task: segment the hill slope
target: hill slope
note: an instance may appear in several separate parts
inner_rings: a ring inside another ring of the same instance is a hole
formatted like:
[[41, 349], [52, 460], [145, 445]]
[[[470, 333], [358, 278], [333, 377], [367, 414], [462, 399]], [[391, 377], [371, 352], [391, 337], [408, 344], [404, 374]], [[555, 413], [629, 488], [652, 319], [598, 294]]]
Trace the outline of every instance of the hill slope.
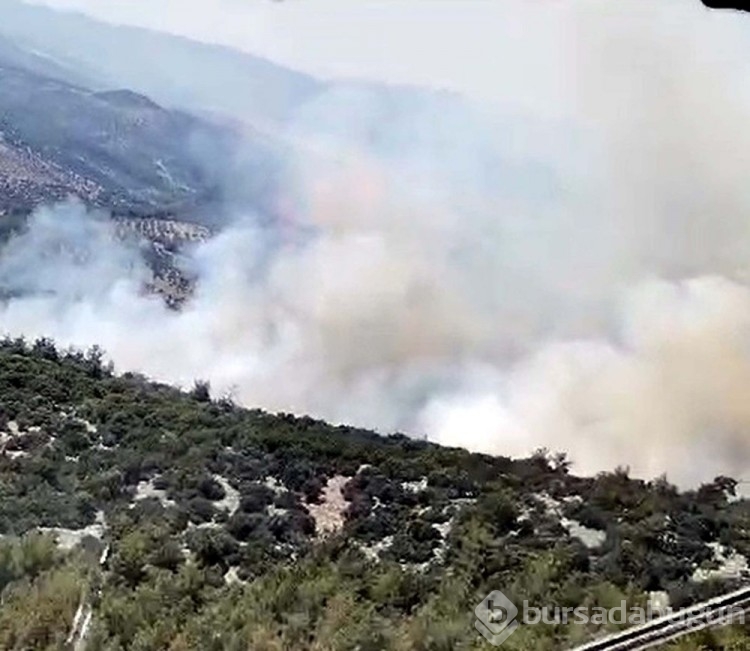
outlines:
[[144, 97], [129, 91], [95, 92], [65, 83], [7, 63], [0, 52], [0, 212], [27, 210], [37, 204], [61, 199], [73, 193], [89, 203], [122, 209], [148, 211], [172, 209], [208, 202], [216, 188], [196, 155], [198, 144], [220, 150], [226, 137], [221, 130], [182, 113], [165, 110]]
[[193, 111], [220, 111], [261, 125], [270, 124], [283, 120], [293, 108], [321, 90], [324, 85], [313, 78], [277, 65], [264, 59], [223, 47], [193, 42], [187, 39], [149, 30], [106, 24], [78, 14], [29, 5], [13, 0], [0, 0], [0, 32], [25, 49], [44, 56], [55, 65], [61, 78], [98, 89], [126, 87], [149, 96], [170, 107], [178, 106]]
[[[674, 605], [729, 588], [740, 579], [741, 557], [750, 554], [750, 503], [730, 498], [736, 484], [723, 478], [694, 492], [680, 493], [665, 481], [639, 482], [622, 470], [589, 479], [571, 476], [564, 458], [541, 454], [525, 461], [483, 456], [397, 436], [384, 438], [361, 430], [238, 408], [227, 399], [213, 400], [203, 383], [186, 393], [131, 375], [117, 377], [102, 362], [100, 352], [60, 354], [48, 341], [0, 343], [0, 547], [0, 587], [5, 605], [0, 613], [0, 647], [7, 649], [63, 649], [68, 636], [93, 649], [489, 649], [473, 629], [473, 607], [491, 590], [500, 589], [516, 603], [544, 606], [643, 604], [647, 591], [668, 590]], [[559, 649], [602, 632], [599, 625], [522, 626], [502, 647], [512, 649]], [[742, 636], [740, 631], [715, 634]]]

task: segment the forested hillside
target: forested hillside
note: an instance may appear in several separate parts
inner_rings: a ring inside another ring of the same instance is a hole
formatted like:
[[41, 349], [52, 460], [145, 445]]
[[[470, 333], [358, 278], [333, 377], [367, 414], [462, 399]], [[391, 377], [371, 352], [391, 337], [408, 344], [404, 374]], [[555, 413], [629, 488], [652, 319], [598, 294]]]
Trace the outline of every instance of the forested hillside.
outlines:
[[73, 194], [88, 203], [122, 211], [152, 212], [171, 209], [186, 211], [193, 206], [208, 204], [216, 190], [215, 183], [195, 153], [199, 146], [205, 149], [203, 157], [224, 155], [231, 150], [226, 142], [230, 136], [217, 127], [180, 112], [163, 109], [145, 97], [129, 91], [95, 92], [46, 77], [8, 63], [0, 46], [0, 214], [28, 211], [41, 203], [59, 201]]
[[[541, 451], [526, 461], [483, 456], [399, 436], [382, 437], [369, 432], [286, 415], [273, 415], [236, 407], [229, 397], [211, 397], [209, 385], [199, 382], [188, 393], [133, 375], [116, 376], [103, 362], [101, 351], [59, 352], [50, 342], [3, 341], [0, 347], [0, 649], [341, 649], [491, 649], [474, 629], [474, 608], [490, 590], [500, 589], [515, 602], [554, 606], [643, 604], [650, 592], [667, 591], [675, 606], [728, 589], [741, 578], [750, 550], [750, 510], [748, 502], [733, 497], [737, 484], [726, 477], [684, 494], [662, 479], [647, 483], [630, 478], [624, 468], [590, 479], [574, 477], [566, 457]], [[602, 633], [597, 625], [522, 626], [502, 647], [510, 649], [560, 649]], [[746, 648], [748, 641], [740, 630], [701, 634], [707, 649]]]

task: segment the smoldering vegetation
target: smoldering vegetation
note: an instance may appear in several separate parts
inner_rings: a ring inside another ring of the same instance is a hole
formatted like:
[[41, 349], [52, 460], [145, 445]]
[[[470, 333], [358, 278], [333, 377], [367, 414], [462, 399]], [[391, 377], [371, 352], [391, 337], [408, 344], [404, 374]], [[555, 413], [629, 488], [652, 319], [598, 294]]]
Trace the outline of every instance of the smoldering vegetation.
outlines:
[[[184, 252], [183, 266], [198, 281], [192, 299], [176, 312], [142, 289], [149, 275], [139, 251], [113, 238], [108, 221], [73, 203], [42, 209], [0, 253], [0, 277], [6, 298], [0, 312], [0, 330], [29, 337], [50, 336], [64, 344], [103, 346], [118, 366], [189, 386], [196, 377], [209, 380], [216, 394], [230, 393], [242, 403], [411, 434], [484, 452], [521, 455], [541, 446], [568, 452], [581, 473], [628, 464], [636, 474], [651, 477], [666, 471], [674, 482], [691, 483], [721, 474], [741, 475], [750, 469], [750, 307], [748, 194], [745, 173], [750, 155], [747, 37], [750, 26], [669, 3], [658, 7], [625, 6], [603, 11], [592, 4], [562, 11], [555, 36], [570, 75], [563, 102], [553, 119], [547, 106], [521, 116], [505, 105], [476, 105], [450, 94], [352, 83], [331, 86], [301, 103], [275, 135], [286, 143], [285, 183], [277, 192], [272, 219], [232, 200], [230, 220], [216, 236]], [[242, 198], [242, 159], [226, 176], [227, 196]]]

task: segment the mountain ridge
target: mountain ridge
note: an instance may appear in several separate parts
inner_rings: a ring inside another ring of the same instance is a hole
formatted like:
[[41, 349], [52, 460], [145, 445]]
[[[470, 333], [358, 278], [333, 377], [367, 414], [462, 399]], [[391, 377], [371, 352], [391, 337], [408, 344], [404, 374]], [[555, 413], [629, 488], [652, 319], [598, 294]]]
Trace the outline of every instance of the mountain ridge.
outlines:
[[[274, 63], [266, 59], [219, 45], [195, 42], [187, 38], [137, 27], [111, 25], [80, 14], [7, 0], [0, 2], [0, 32], [23, 47], [46, 54], [58, 63], [60, 74], [73, 74], [87, 86], [102, 89], [124, 86], [155, 99], [159, 103], [191, 110], [228, 112], [237, 117], [261, 123], [280, 120], [305, 98], [319, 93], [325, 84], [308, 75]], [[190, 80], [182, 79], [185, 69], [192, 71]], [[225, 98], [221, 105], [215, 104], [214, 97]]]
[[[40, 203], [64, 199], [66, 194], [73, 194], [94, 205], [105, 205], [113, 209], [125, 207], [149, 211], [193, 205], [210, 197], [213, 189], [197, 158], [191, 155], [191, 138], [202, 138], [219, 143], [225, 137], [219, 129], [185, 114], [167, 111], [144, 97], [125, 91], [97, 93], [19, 68], [3, 65], [0, 59], [0, 130], [3, 134], [6, 192], [3, 197], [5, 211], [29, 209]], [[12, 159], [29, 162], [24, 166], [19, 163], [19, 172], [28, 171], [22, 178], [13, 179]], [[127, 92], [129, 103], [123, 103], [123, 92]], [[38, 170], [39, 178], [35, 180], [32, 169]], [[57, 188], [45, 194], [43, 187]]]

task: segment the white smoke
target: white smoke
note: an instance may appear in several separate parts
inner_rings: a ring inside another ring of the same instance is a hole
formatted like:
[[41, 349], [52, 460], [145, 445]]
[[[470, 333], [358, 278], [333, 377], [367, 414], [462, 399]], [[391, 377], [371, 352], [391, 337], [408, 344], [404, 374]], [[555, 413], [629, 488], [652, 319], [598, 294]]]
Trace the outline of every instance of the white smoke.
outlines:
[[336, 89], [300, 110], [287, 135], [299, 145], [294, 163], [299, 179], [288, 195], [297, 208], [280, 233], [262, 229], [252, 215], [238, 214], [236, 223], [189, 255], [199, 281], [194, 298], [178, 313], [141, 291], [147, 273], [137, 252], [112, 239], [105, 223], [74, 204], [38, 212], [26, 234], [12, 241], [0, 255], [0, 280], [17, 292], [0, 311], [0, 330], [29, 336], [52, 336], [64, 344], [101, 345], [118, 365], [189, 386], [195, 378], [209, 379], [216, 393], [230, 390], [244, 404], [427, 436], [440, 442], [498, 454], [523, 455], [541, 446], [568, 451], [580, 473], [626, 465], [645, 477], [667, 472], [673, 481], [688, 482], [750, 471], [750, 231], [750, 195], [745, 177], [750, 155], [747, 49], [734, 22], [667, 8], [628, 5], [628, 10], [583, 3], [587, 10], [571, 12], [559, 26], [572, 80], [569, 98], [575, 120], [544, 122], [507, 116], [500, 108], [471, 110], [447, 98], [400, 104], [365, 86]]

